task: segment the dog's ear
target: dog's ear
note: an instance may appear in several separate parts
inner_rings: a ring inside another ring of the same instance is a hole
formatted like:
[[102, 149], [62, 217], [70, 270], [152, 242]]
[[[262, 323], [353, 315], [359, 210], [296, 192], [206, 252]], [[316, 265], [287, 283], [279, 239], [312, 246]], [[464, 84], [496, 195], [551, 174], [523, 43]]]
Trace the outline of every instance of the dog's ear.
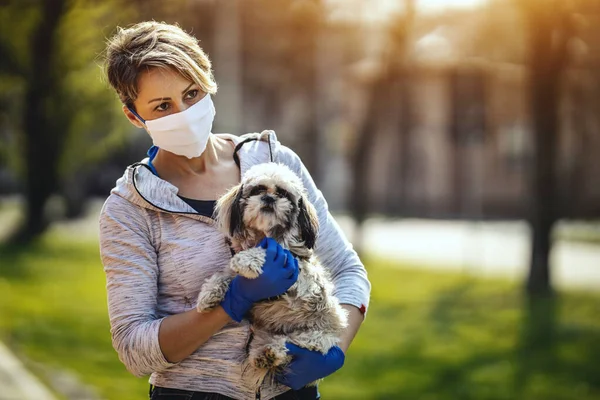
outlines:
[[228, 233], [232, 238], [236, 232], [237, 233], [243, 231], [243, 211], [240, 203], [243, 191], [243, 185], [239, 184], [231, 189], [217, 201], [215, 209], [215, 218], [217, 222], [217, 225], [223, 233]]
[[319, 225], [317, 213], [313, 205], [307, 200], [305, 196], [302, 196], [298, 203], [299, 212], [298, 221], [302, 240], [305, 242], [305, 246], [310, 249], [313, 249], [315, 245], [319, 228]]
[[243, 191], [243, 185], [240, 184], [235, 198], [231, 207], [231, 214], [229, 228], [229, 234], [233, 237], [235, 233], [241, 233], [243, 229], [243, 211], [241, 203], [241, 199]]

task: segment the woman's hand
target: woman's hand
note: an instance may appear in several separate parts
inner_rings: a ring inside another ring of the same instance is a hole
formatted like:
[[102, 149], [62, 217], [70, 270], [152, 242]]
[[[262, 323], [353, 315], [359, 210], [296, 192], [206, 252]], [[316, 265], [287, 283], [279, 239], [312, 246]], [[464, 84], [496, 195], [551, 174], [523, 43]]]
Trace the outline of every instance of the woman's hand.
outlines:
[[285, 293], [297, 280], [298, 276], [298, 262], [289, 250], [284, 250], [273, 238], [267, 238], [259, 243], [259, 246], [266, 250], [266, 254], [265, 261], [262, 267], [262, 272], [256, 279], [250, 279], [240, 276], [236, 276], [232, 281], [221, 305], [228, 315], [235, 321], [240, 322], [248, 311], [252, 306], [254, 302]]
[[287, 342], [286, 345], [288, 352], [293, 358], [287, 368], [285, 373], [276, 376], [277, 381], [295, 390], [297, 390], [312, 382], [329, 375], [341, 368], [344, 364], [345, 358], [344, 352], [337, 346], [332, 347], [325, 355], [318, 351], [314, 351], [303, 348], [291, 343]]

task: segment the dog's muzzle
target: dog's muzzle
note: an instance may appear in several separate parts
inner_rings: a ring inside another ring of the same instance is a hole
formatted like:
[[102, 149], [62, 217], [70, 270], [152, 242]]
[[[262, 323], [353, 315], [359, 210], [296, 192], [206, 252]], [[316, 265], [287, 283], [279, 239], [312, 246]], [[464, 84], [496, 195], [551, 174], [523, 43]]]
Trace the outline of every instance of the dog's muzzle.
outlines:
[[268, 195], [264, 195], [261, 199], [262, 205], [261, 210], [270, 212], [274, 211], [274, 207], [275, 205], [276, 199]]

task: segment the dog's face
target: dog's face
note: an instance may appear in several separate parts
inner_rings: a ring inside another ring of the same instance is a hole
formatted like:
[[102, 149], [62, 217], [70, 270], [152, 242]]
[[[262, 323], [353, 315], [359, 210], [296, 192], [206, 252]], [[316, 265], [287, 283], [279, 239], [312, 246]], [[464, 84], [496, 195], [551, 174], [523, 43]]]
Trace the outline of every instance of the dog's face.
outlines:
[[280, 238], [290, 235], [296, 235], [298, 240], [304, 241], [304, 245], [310, 249], [314, 246], [318, 225], [316, 213], [313, 206], [307, 201], [301, 180], [286, 166], [273, 163], [267, 163], [254, 166], [247, 171], [240, 184], [232, 189], [217, 202], [217, 220], [221, 226], [222, 230], [227, 230], [231, 237], [243, 241], [248, 239], [251, 230], [255, 237], [257, 232], [265, 236]]

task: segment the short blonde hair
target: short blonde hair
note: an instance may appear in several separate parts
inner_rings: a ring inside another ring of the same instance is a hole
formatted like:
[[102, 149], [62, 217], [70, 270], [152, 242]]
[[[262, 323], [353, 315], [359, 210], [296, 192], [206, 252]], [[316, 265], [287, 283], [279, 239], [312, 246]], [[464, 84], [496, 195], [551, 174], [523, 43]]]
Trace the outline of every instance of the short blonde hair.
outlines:
[[211, 61], [198, 44], [198, 40], [184, 31], [179, 26], [153, 21], [145, 21], [125, 29], [119, 27], [117, 33], [108, 40], [105, 55], [105, 72], [110, 85], [114, 88], [123, 104], [132, 107], [138, 95], [138, 88], [137, 81], [140, 73], [152, 68], [171, 68], [176, 70], [184, 77], [196, 83], [205, 93], [214, 94], [218, 90], [211, 68]]

